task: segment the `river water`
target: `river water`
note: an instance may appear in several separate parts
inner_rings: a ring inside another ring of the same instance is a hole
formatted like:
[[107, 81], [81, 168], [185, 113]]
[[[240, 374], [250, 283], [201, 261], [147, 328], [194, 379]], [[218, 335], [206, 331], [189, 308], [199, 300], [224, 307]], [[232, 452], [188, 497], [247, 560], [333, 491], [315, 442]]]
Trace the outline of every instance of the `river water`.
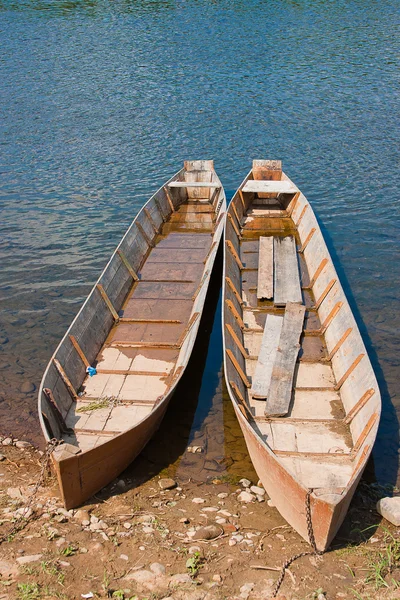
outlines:
[[[0, 0], [0, 430], [41, 442], [36, 413], [36, 392], [22, 392], [38, 385], [46, 363], [137, 210], [159, 186], [189, 158], [213, 158], [229, 198], [256, 158], [281, 158], [286, 172], [308, 197], [318, 215], [338, 271], [350, 301], [379, 380], [383, 402], [383, 415], [370, 471], [381, 484], [397, 482], [400, 399], [399, 363], [400, 341], [399, 201], [397, 188], [400, 177], [398, 145], [399, 105], [398, 82], [398, 3], [394, 0], [283, 1], [171, 0], [158, 1]], [[188, 380], [170, 409], [177, 431], [165, 426], [149, 448], [149, 460], [180, 436], [180, 449], [171, 457], [188, 476], [237, 471], [250, 472], [242, 440], [223, 388], [220, 322], [217, 288], [205, 337], [192, 362], [192, 373], [197, 375], [196, 386]], [[198, 440], [207, 448], [200, 466], [185, 448]], [[182, 417], [182, 399], [191, 398]]]

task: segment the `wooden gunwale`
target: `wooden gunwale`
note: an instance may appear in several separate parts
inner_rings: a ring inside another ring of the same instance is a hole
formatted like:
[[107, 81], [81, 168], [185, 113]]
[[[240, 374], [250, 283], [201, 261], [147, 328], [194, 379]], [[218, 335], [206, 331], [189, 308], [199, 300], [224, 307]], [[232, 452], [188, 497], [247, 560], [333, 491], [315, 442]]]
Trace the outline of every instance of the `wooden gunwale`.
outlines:
[[[353, 444], [350, 452], [329, 453], [328, 458], [334, 466], [345, 459], [347, 467], [341, 479], [342, 485], [333, 486], [330, 496], [326, 488], [321, 494], [316, 488], [311, 495], [312, 519], [318, 548], [323, 551], [328, 547], [341, 523], [371, 451], [378, 427], [380, 410], [380, 397], [375, 377], [356, 323], [352, 314], [312, 209], [304, 195], [298, 191], [290, 201], [286, 211], [292, 221], [298, 242], [297, 249], [303, 256], [311, 277], [309, 285], [301, 286], [313, 297], [313, 306], [307, 306], [306, 315], [317, 314], [320, 324], [319, 329], [305, 329], [304, 334], [308, 337], [322, 336], [327, 348], [325, 357], [321, 357], [319, 363], [332, 370], [335, 377], [329, 387], [302, 386], [301, 393], [337, 390], [347, 415], [341, 420], [351, 433]], [[286, 229], [278, 228], [264, 230], [258, 227], [248, 233], [246, 229], [246, 215], [256, 195], [251, 193], [242, 194], [241, 189], [253, 175], [251, 170], [234, 196], [227, 211], [235, 217], [231, 207], [235, 201], [241, 203], [244, 213], [240, 235], [235, 237], [235, 228], [226, 229], [224, 239], [224, 259], [222, 317], [224, 352], [224, 367], [228, 390], [252, 460], [258, 474], [273, 502], [292, 526], [308, 541], [307, 524], [304, 515], [305, 497], [309, 489], [299, 474], [290, 467], [287, 461], [300, 460], [312, 460], [318, 466], [327, 454], [323, 452], [291, 451], [274, 450], [260, 435], [258, 424], [271, 422], [291, 424], [295, 427], [307, 422], [315, 428], [333, 422], [322, 418], [296, 419], [289, 417], [269, 418], [254, 416], [249, 405], [247, 386], [248, 378], [246, 363], [259, 360], [242, 341], [243, 334], [262, 333], [262, 329], [250, 325], [257, 314], [283, 314], [283, 310], [277, 310], [271, 303], [254, 305], [255, 299], [245, 300], [241, 286], [242, 277], [259, 270], [253, 267], [243, 267], [244, 256], [258, 253], [247, 250], [245, 255], [238, 250], [246, 240], [250, 241], [264, 235], [286, 235]], [[235, 328], [235, 335], [249, 357], [245, 357], [239, 345], [226, 327], [227, 322], [232, 324], [231, 309], [226, 302], [226, 298], [232, 298], [231, 280], [240, 299], [236, 309], [236, 323], [245, 320], [246, 326]], [[369, 388], [363, 393], [355, 392], [363, 385]], [[240, 370], [232, 363], [233, 350]], [[254, 295], [258, 289], [250, 286], [247, 290]], [[282, 178], [290, 181], [283, 171]], [[250, 320], [244, 319], [244, 310]], [[301, 364], [315, 364], [309, 361]]]

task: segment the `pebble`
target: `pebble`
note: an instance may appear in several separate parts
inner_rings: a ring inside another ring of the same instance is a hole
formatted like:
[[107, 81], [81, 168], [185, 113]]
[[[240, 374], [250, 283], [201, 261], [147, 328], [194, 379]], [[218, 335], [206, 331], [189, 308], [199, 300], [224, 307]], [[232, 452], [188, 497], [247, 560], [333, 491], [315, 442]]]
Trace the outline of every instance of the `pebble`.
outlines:
[[251, 481], [245, 478], [244, 478], [239, 481], [239, 482], [243, 487], [248, 488], [251, 486]]
[[192, 501], [192, 503], [199, 504], [201, 504], [205, 502], [206, 501], [202, 498], [193, 498]]
[[15, 444], [16, 448], [21, 449], [25, 449], [32, 448], [32, 444], [26, 441], [17, 441]]
[[166, 569], [164, 565], [156, 562], [157, 563], [152, 563], [150, 566], [150, 570], [157, 576], [164, 576], [166, 572]]
[[65, 544], [66, 540], [66, 538], [62, 537], [60, 537], [56, 542], [56, 546], [59, 547], [60, 547]]
[[214, 507], [206, 507], [202, 509], [202, 512], [218, 512], [219, 509]]
[[275, 505], [270, 498], [267, 502], [268, 506], [272, 508], [276, 506]]
[[7, 495], [11, 498], [18, 499], [22, 499], [23, 497], [23, 495], [20, 488], [8, 488], [7, 491]]
[[376, 508], [377, 512], [383, 516], [387, 520], [396, 526], [400, 526], [400, 496], [396, 497], [387, 497], [380, 499], [377, 503]]
[[209, 526], [201, 527], [195, 533], [192, 539], [199, 540], [211, 540], [217, 538], [224, 531], [219, 527], [215, 525], [207, 525]]
[[161, 490], [167, 490], [175, 488], [177, 486], [177, 482], [170, 478], [163, 478], [158, 481], [158, 484]]
[[220, 511], [219, 509], [219, 513], [226, 517], [231, 517], [232, 515], [229, 511], [221, 509]]
[[147, 515], [141, 515], [136, 518], [136, 522], [140, 524], [147, 523], [151, 523], [154, 519], [154, 515], [149, 514]]
[[232, 541], [233, 540], [237, 543], [239, 543], [244, 540], [244, 536], [240, 534], [236, 534], [231, 537]]
[[132, 525], [130, 522], [124, 522], [124, 524], [123, 525], [125, 529], [131, 529]]
[[186, 517], [184, 517], [180, 519], [180, 523], [187, 524], [191, 523], [190, 522], [190, 520]]
[[193, 546], [189, 547], [189, 554], [195, 554], [197, 552], [201, 552], [201, 548], [198, 546]]
[[255, 584], [253, 583], [247, 583], [240, 587], [240, 598], [242, 598], [246, 600], [249, 596], [254, 587]]
[[18, 575], [18, 569], [16, 565], [12, 562], [6, 560], [0, 559], [0, 574], [2, 578], [2, 579], [6, 579]]
[[225, 518], [217, 517], [215, 520], [217, 524], [223, 525], [227, 523], [227, 520]]
[[212, 578], [212, 580], [218, 583], [222, 583], [222, 578], [220, 574], [214, 574]]
[[225, 492], [222, 492], [218, 494], [218, 498], [223, 499], [227, 498], [229, 494]]
[[6, 459], [5, 455], [4, 455], [0, 453], [0, 462]]
[[32, 382], [26, 381], [20, 387], [20, 392], [24, 393], [25, 394], [35, 391], [36, 387]]
[[12, 445], [13, 441], [12, 442], [12, 438], [8, 437], [6, 438], [2, 441], [2, 445], [4, 446], [8, 446]]
[[143, 528], [143, 532], [147, 534], [153, 533], [153, 528], [149, 526], [144, 526]]
[[260, 495], [261, 496], [265, 495], [265, 491], [263, 488], [256, 486], [251, 486], [250, 489], [250, 491], [256, 495]]
[[128, 561], [129, 559], [129, 557], [127, 555], [123, 554], [121, 554], [119, 558], [125, 561]]
[[188, 574], [184, 573], [183, 574], [179, 574], [173, 575], [170, 579], [170, 584], [172, 587], [178, 584], [192, 583], [192, 579], [191, 578]]
[[83, 509], [79, 509], [75, 512], [74, 517], [74, 519], [82, 523], [83, 521], [87, 522], [88, 525], [90, 521], [90, 515], [88, 511]]
[[255, 498], [252, 494], [246, 491], [242, 491], [238, 496], [238, 500], [242, 502], [248, 503], [252, 502]]
[[42, 554], [35, 554], [37, 555], [33, 555], [23, 556], [16, 559], [16, 560], [19, 565], [23, 565], [38, 561], [42, 558]]
[[88, 553], [88, 549], [84, 547], [80, 547], [79, 550], [79, 551], [81, 554], [85, 554]]

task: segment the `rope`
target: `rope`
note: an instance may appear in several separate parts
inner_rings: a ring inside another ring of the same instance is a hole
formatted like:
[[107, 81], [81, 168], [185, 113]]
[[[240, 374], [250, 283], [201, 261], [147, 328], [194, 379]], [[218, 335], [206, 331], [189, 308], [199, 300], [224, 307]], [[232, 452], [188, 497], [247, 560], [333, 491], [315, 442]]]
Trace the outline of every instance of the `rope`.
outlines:
[[297, 560], [302, 557], [314, 555], [314, 556], [318, 556], [324, 554], [317, 549], [313, 528], [312, 524], [311, 505], [311, 501], [310, 501], [312, 490], [308, 490], [306, 495], [305, 506], [306, 517], [309, 542], [312, 548], [312, 551], [306, 551], [295, 555], [286, 560], [283, 565], [278, 579], [275, 585], [272, 596], [274, 598], [276, 597], [283, 582], [285, 576], [286, 570], [291, 564]]
[[44, 480], [46, 471], [48, 470], [51, 455], [55, 448], [62, 443], [62, 440], [58, 440], [54, 438], [47, 443], [46, 450], [41, 459], [41, 469], [37, 480], [24, 508], [21, 519], [16, 522], [10, 531], [0, 536], [0, 544], [10, 540], [14, 535], [25, 528], [32, 518], [32, 516], [26, 517], [31, 507], [40, 487]]

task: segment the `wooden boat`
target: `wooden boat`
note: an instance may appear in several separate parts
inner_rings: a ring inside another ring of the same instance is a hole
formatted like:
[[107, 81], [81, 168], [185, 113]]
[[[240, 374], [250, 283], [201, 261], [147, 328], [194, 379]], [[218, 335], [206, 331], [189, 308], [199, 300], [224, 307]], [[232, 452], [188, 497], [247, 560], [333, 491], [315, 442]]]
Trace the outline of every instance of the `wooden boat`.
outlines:
[[308, 201], [282, 170], [280, 161], [257, 161], [234, 196], [228, 209], [224, 242], [223, 320], [225, 372], [229, 393], [257, 474], [278, 510], [291, 526], [308, 541], [307, 514], [311, 511], [311, 520], [317, 548], [322, 551], [328, 547], [342, 522], [375, 440], [381, 409], [380, 395], [376, 379], [358, 328], [325, 243], [318, 222]]
[[[46, 441], [54, 438], [63, 442], [51, 454], [66, 509], [78, 506], [117, 476], [133, 461], [159, 426], [172, 395], [188, 363], [196, 337], [212, 270], [224, 226], [226, 203], [224, 191], [211, 161], [187, 161], [182, 169], [157, 191], [138, 213], [48, 364], [39, 391], [39, 417]], [[96, 367], [97, 374], [89, 376], [90, 367]]]

